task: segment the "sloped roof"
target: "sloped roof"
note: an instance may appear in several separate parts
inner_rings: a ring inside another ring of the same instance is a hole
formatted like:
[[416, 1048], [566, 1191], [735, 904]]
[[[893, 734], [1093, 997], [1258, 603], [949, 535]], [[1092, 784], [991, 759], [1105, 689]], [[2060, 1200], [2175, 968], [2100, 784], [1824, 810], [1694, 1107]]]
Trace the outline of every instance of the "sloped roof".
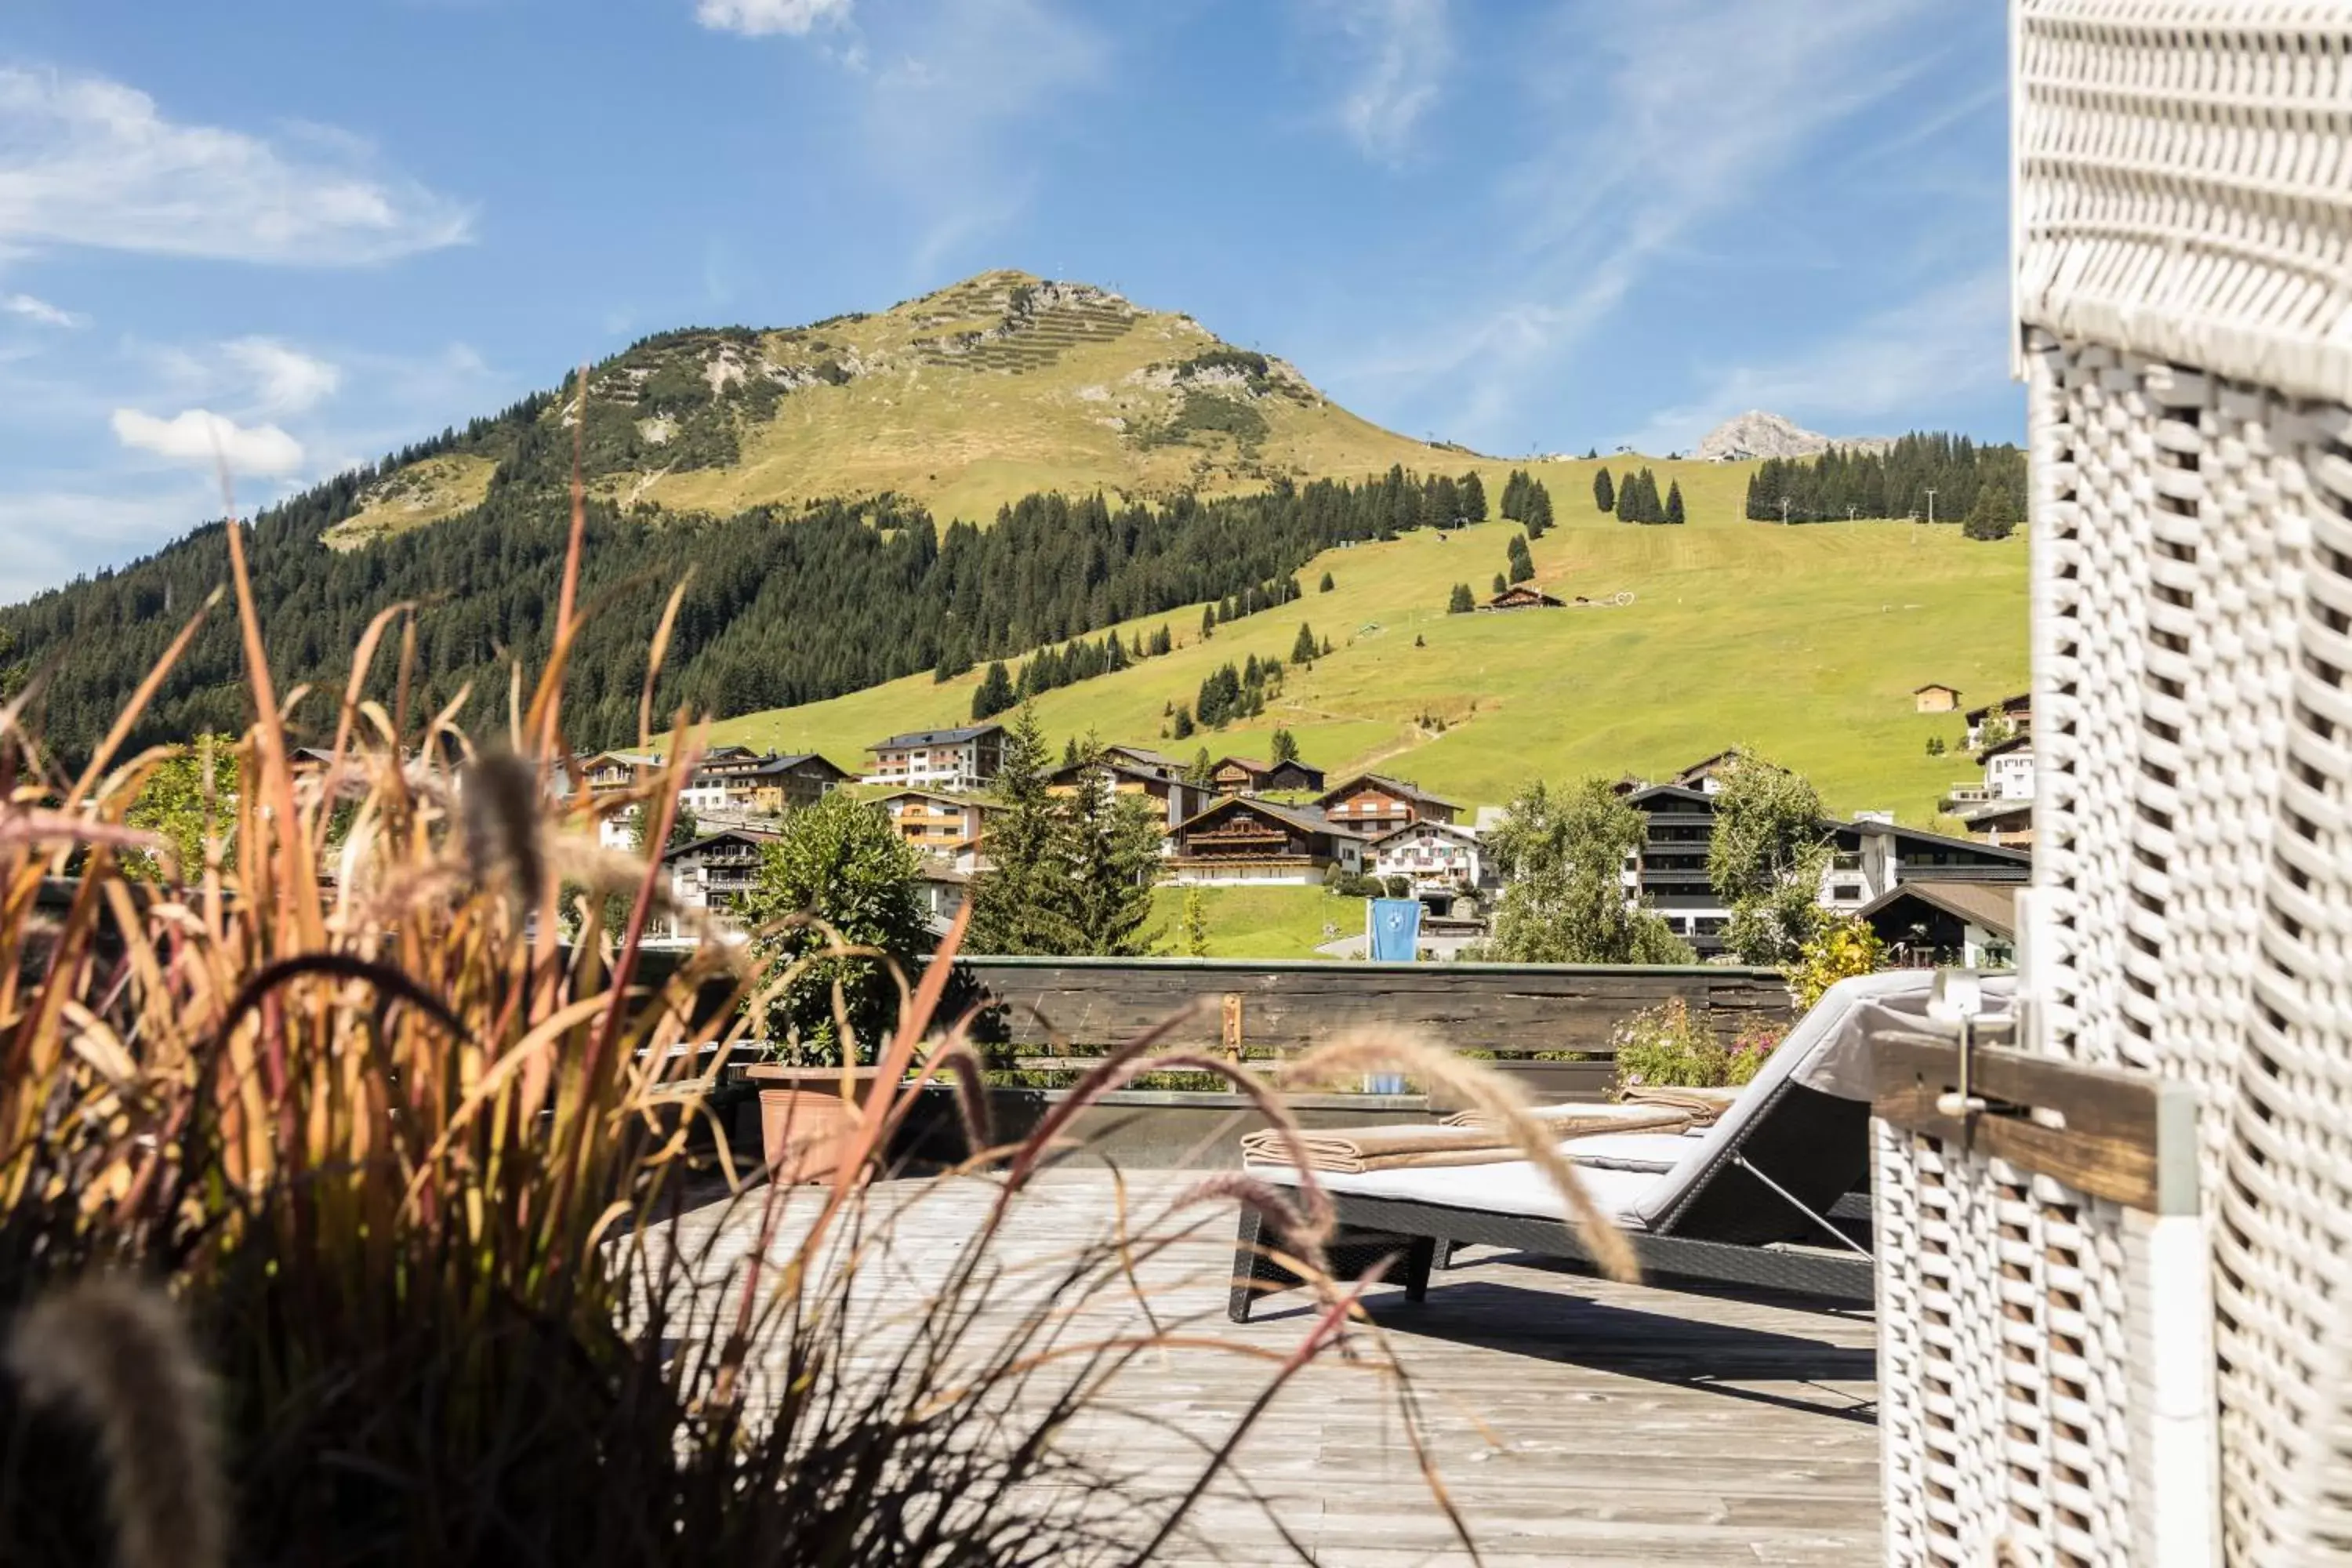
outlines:
[[937, 802], [960, 807], [975, 807], [984, 811], [1000, 808], [998, 802], [967, 794], [957, 794], [915, 787], [902, 787], [873, 798], [873, 804], [885, 805], [892, 801], [911, 797]]
[[757, 846], [777, 841], [783, 836], [778, 831], [739, 827], [730, 827], [702, 835], [687, 843], [664, 851], [662, 858], [665, 862], [683, 857], [723, 840], [739, 840]]
[[2032, 743], [2031, 732], [2015, 735], [2010, 739], [1981, 750], [1978, 754], [1979, 763], [1988, 762], [1997, 757], [2011, 753], [2023, 749], [2030, 749]]
[[1288, 805], [1258, 796], [1226, 796], [1179, 825], [1176, 831], [1181, 833], [1220, 813], [1239, 809], [1256, 811], [1305, 831], [1360, 838], [1363, 837], [1349, 826], [1331, 821], [1318, 807]]
[[1147, 747], [1119, 744], [1102, 747], [1105, 757], [1124, 756], [1145, 767], [1158, 767], [1180, 773], [1189, 769], [1191, 763]]
[[1963, 717], [1974, 723], [1996, 710], [2006, 711], [2019, 709], [2031, 710], [2031, 692], [2010, 695], [1985, 705], [1966, 710]]
[[1392, 840], [1424, 832], [1451, 836], [1475, 845], [1480, 841], [1478, 833], [1471, 827], [1458, 823], [1444, 823], [1425, 820], [1402, 825], [1372, 837], [1369, 841], [1375, 848]]
[[763, 759], [753, 772], [760, 774], [789, 773], [811, 762], [820, 764], [825, 769], [845, 779], [853, 775], [820, 753], [790, 753], [772, 755]]
[[1960, 694], [1960, 689], [1943, 682], [1930, 682], [1913, 689], [1912, 694], [1916, 695], [1933, 690], [1940, 690], [1949, 692], [1956, 697]]
[[960, 744], [992, 732], [1002, 731], [1005, 727], [997, 721], [974, 726], [901, 733], [867, 745], [867, 751], [907, 749], [919, 746]]
[[2012, 883], [1922, 881], [1905, 881], [1858, 910], [1859, 917], [1867, 918], [1910, 898], [2006, 937], [2014, 937], [2017, 924], [2015, 899], [2019, 885]]
[[1376, 787], [1398, 797], [1459, 810], [1459, 804], [1391, 776], [1368, 773], [1356, 775], [1325, 791], [1318, 800], [1318, 805], [1367, 785]]

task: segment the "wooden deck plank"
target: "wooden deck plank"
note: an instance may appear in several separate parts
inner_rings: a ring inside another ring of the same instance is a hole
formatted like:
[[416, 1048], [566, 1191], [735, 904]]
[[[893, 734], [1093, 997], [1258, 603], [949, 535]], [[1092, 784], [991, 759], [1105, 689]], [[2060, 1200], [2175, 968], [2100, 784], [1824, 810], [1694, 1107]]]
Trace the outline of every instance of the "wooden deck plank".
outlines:
[[[1867, 1316], [1761, 1298], [1620, 1287], [1536, 1260], [1482, 1249], [1434, 1279], [1424, 1305], [1376, 1287], [1367, 1303], [1419, 1394], [1429, 1452], [1490, 1563], [1866, 1563], [1879, 1560], [1878, 1434], [1874, 1422], [1874, 1327]], [[1366, 1372], [1318, 1363], [1283, 1394], [1240, 1450], [1243, 1470], [1327, 1568], [1452, 1568], [1470, 1562], [1429, 1496], [1394, 1405]], [[1208, 1350], [1150, 1356], [1122, 1374], [1114, 1390], [1120, 1411], [1092, 1413], [1063, 1435], [1064, 1447], [1175, 1490], [1190, 1479], [1198, 1452], [1159, 1422], [1211, 1440], [1225, 1433], [1263, 1383], [1265, 1365]], [[904, 1341], [907, 1304], [932, 1287], [977, 1228], [994, 1194], [991, 1183], [967, 1179], [933, 1189], [917, 1182], [885, 1184], [876, 1197], [903, 1215], [873, 1278], [874, 1321], [858, 1342], [874, 1357]], [[1275, 1298], [1247, 1327], [1221, 1316], [1231, 1268], [1231, 1210], [1222, 1205], [1139, 1271], [1157, 1313], [1211, 1341], [1287, 1350], [1308, 1321], [1288, 1297]], [[1115, 1211], [1108, 1172], [1050, 1171], [1016, 1205], [997, 1256], [1039, 1276], [1079, 1237], [1107, 1232]], [[1223, 1486], [1204, 1503], [1188, 1539], [1161, 1554], [1167, 1564], [1289, 1562], [1257, 1505]], [[757, 1234], [756, 1205], [688, 1215], [679, 1239], [713, 1241], [713, 1264], [739, 1261]], [[1139, 1327], [1133, 1300], [1107, 1296], [1074, 1314], [1073, 1333]], [[1162, 1203], [1198, 1173], [1129, 1173], [1130, 1205]], [[1039, 1300], [1016, 1289], [992, 1309], [1006, 1321]], [[814, 1205], [795, 1200], [782, 1230], [793, 1236]]]

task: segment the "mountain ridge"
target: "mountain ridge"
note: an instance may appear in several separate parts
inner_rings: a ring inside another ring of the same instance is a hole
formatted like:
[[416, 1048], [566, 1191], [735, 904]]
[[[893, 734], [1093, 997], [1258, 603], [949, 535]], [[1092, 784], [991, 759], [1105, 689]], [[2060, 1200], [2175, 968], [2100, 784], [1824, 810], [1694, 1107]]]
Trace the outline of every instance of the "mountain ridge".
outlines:
[[1806, 429], [1781, 416], [1760, 410], [1750, 410], [1724, 421], [1703, 437], [1693, 454], [1701, 460], [1721, 462], [1815, 457], [1833, 447], [1855, 451], [1881, 452], [1892, 446], [1892, 437], [1834, 437]]
[[1433, 462], [1465, 449], [1410, 439], [1363, 419], [1329, 399], [1290, 362], [1226, 342], [1186, 313], [1151, 310], [1098, 286], [998, 268], [872, 313], [854, 312], [793, 328], [684, 328], [644, 338], [589, 369], [584, 416], [572, 388], [538, 394], [521, 416], [376, 471], [327, 535], [339, 549], [463, 515], [501, 482], [552, 486], [566, 478], [574, 425], [585, 418], [581, 442], [590, 493], [620, 508], [727, 514], [759, 507], [898, 497], [950, 519], [986, 521], [1019, 496], [1050, 489], [1149, 501]]

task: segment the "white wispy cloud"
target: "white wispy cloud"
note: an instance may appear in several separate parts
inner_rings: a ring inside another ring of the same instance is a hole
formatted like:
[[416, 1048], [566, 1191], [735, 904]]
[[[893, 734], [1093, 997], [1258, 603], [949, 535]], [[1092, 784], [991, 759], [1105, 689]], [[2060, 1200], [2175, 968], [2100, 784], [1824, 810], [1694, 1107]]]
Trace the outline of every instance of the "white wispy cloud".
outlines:
[[0, 245], [63, 245], [268, 263], [332, 265], [371, 263], [466, 241], [472, 221], [467, 208], [406, 178], [372, 170], [363, 144], [347, 136], [310, 135], [290, 149], [238, 131], [173, 121], [143, 91], [102, 78], [13, 68], [0, 69]]
[[695, 17], [704, 27], [753, 37], [774, 35], [805, 36], [821, 23], [837, 25], [847, 20], [853, 10], [854, 0], [698, 0]]
[[301, 468], [304, 454], [302, 444], [274, 424], [246, 426], [202, 407], [186, 410], [167, 420], [131, 408], [118, 408], [110, 420], [117, 440], [126, 447], [145, 451], [175, 462], [208, 466], [223, 462], [232, 473], [273, 477], [291, 476]]
[[0, 297], [0, 310], [53, 328], [75, 329], [88, 325], [88, 317], [68, 310], [29, 294], [11, 293]]
[[337, 365], [268, 338], [248, 337], [224, 343], [221, 350], [232, 366], [251, 380], [257, 406], [267, 412], [281, 414], [305, 412], [334, 395], [341, 383], [341, 371]]
[[1103, 33], [1055, 0], [914, 0], [857, 15], [855, 0], [698, 0], [696, 16], [704, 26], [742, 34], [807, 37], [822, 28], [839, 41], [811, 45], [851, 80], [862, 100], [855, 132], [842, 139], [876, 185], [896, 194], [918, 222], [909, 271], [921, 278], [945, 258], [1017, 220], [1034, 193], [1042, 153], [1023, 145], [1020, 131], [1051, 112], [1060, 100], [1102, 82], [1110, 53]]
[[1553, 37], [1536, 40], [1527, 51], [1543, 64], [1525, 76], [1533, 153], [1496, 184], [1496, 206], [1510, 216], [1496, 269], [1504, 279], [1473, 309], [1433, 322], [1411, 338], [1377, 346], [1345, 373], [1376, 383], [1446, 381], [1476, 388], [1465, 401], [1438, 416], [1445, 428], [1474, 441], [1505, 426], [1543, 376], [1695, 230], [1749, 200], [1836, 124], [1898, 90], [1921, 68], [1912, 26], [1930, 11], [1928, 0], [1888, 0], [1864, 6], [1840, 0], [1748, 0], [1730, 7], [1686, 0], [1610, 1], [1564, 9]]
[[919, 275], [979, 238], [998, 231], [1025, 210], [1037, 183], [1041, 153], [1022, 143], [1026, 130], [1071, 97], [1101, 84], [1109, 64], [1109, 46], [1097, 29], [1045, 0], [931, 0], [929, 7], [899, 15], [895, 32], [866, 40], [874, 67], [860, 73], [866, 85], [866, 145], [877, 173], [922, 215], [922, 232], [914, 248], [914, 271]]
[[1397, 160], [1407, 149], [1419, 122], [1438, 100], [1453, 55], [1445, 0], [1378, 0], [1372, 4], [1349, 4], [1336, 15], [1339, 25], [1354, 47], [1360, 69], [1338, 107], [1339, 122], [1368, 156], [1384, 161]]
[[1614, 439], [1652, 455], [1693, 447], [1706, 430], [1735, 414], [1753, 408], [1768, 409], [1838, 436], [1897, 435], [1885, 421], [1904, 419], [1906, 409], [1999, 385], [2007, 380], [2008, 281], [2005, 268], [1996, 267], [1936, 286], [1901, 306], [1870, 315], [1839, 336], [1777, 363], [1727, 368], [1710, 374], [1701, 394], [1685, 404], [1656, 412], [1637, 430]]

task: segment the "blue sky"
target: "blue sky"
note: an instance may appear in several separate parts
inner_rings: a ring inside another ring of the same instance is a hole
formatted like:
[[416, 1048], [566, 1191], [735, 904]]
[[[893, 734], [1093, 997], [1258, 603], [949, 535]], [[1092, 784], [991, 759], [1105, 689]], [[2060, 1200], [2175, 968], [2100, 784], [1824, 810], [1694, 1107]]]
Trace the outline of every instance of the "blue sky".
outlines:
[[170, 6], [123, 0], [13, 0], [0, 15], [0, 603], [144, 551], [219, 510], [211, 454], [225, 449], [247, 507], [559, 380], [567, 366], [674, 325], [788, 323], [887, 304], [995, 265], [1100, 283], [1292, 361], [1344, 404], [1394, 428], [1498, 452], [1685, 447], [1720, 417], [1757, 405], [1840, 435], [1937, 426], [2016, 439], [2022, 398], [2006, 378], [2004, 16], [1982, 0], [219, 0]]

